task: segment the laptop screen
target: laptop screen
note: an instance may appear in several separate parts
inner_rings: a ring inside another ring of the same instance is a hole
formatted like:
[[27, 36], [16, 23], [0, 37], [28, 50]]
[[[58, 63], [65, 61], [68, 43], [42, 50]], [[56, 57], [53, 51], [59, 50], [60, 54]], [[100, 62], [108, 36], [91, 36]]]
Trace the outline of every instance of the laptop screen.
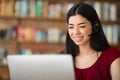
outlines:
[[8, 55], [7, 57], [8, 61], [8, 65], [10, 74], [10, 79], [13, 80], [75, 80], [74, 74], [74, 70], [72, 57], [71, 55], [63, 54], [46, 54], [42, 55]]

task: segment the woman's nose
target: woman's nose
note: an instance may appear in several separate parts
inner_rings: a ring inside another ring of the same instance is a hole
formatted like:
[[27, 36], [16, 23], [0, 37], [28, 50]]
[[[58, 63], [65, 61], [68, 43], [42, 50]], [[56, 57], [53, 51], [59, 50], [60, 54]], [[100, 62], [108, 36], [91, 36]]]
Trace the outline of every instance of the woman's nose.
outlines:
[[76, 35], [80, 33], [80, 32], [79, 28], [75, 27], [77, 28], [74, 28], [74, 34], [76, 34]]

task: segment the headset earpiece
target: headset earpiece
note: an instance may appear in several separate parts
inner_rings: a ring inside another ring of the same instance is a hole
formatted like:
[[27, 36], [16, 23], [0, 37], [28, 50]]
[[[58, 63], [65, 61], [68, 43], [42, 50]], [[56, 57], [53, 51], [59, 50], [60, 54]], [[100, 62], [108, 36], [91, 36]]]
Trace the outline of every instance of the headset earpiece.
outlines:
[[93, 34], [95, 34], [98, 30], [98, 28], [99, 24], [97, 22], [93, 27]]
[[93, 28], [91, 29], [93, 29], [92, 33], [88, 35], [89, 37], [93, 36], [97, 33], [99, 29], [98, 30], [99, 24], [97, 22], [94, 26], [93, 24]]

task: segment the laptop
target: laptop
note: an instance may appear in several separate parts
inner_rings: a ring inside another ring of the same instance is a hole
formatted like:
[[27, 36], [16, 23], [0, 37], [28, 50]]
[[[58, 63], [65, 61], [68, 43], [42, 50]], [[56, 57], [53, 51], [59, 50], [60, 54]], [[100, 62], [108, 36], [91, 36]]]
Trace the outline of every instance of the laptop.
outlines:
[[67, 54], [43, 54], [39, 55], [9, 55], [7, 56], [9, 72], [10, 72], [10, 80], [75, 80], [74, 71], [72, 56]]

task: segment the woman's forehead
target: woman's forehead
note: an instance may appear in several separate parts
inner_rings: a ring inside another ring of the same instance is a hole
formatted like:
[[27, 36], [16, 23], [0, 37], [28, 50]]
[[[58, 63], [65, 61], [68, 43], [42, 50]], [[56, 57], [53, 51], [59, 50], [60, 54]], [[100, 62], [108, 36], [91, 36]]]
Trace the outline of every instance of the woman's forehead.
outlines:
[[69, 22], [71, 20], [73, 21], [76, 20], [74, 21], [79, 20], [87, 20], [87, 18], [86, 18], [81, 15], [77, 15], [79, 14], [71, 16], [70, 15]]
[[75, 16], [71, 16], [69, 19], [69, 24], [85, 24], [89, 22], [86, 18], [80, 15], [73, 15]]

